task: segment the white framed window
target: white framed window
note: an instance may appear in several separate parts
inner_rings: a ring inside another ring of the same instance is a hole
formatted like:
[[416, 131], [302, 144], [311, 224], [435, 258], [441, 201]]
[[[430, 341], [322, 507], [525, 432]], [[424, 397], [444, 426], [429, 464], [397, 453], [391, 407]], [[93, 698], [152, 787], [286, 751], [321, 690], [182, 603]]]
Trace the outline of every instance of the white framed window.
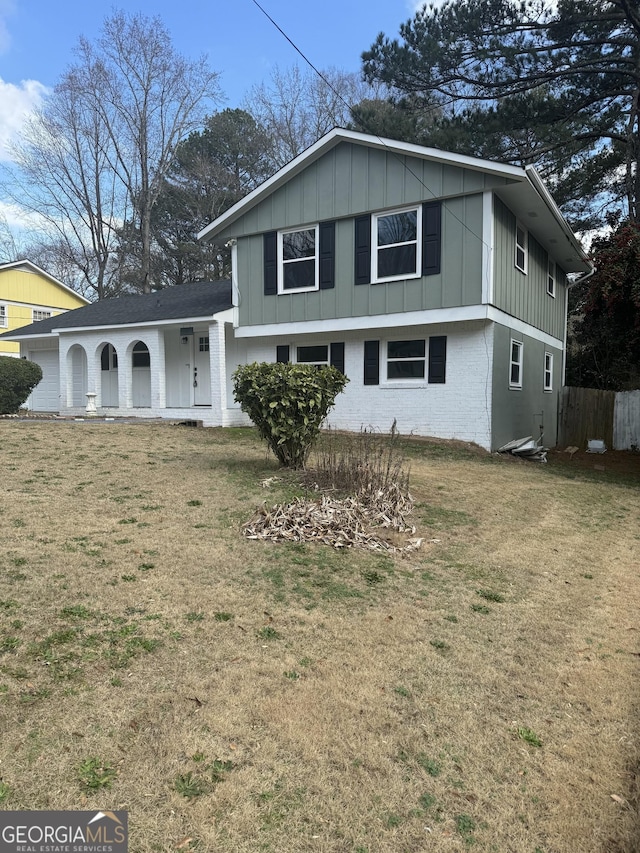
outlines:
[[422, 339], [411, 340], [387, 341], [387, 380], [425, 380], [426, 374], [426, 341]]
[[519, 341], [512, 339], [510, 343], [510, 357], [509, 380], [509, 388], [518, 389], [522, 388], [523, 347], [523, 343]]
[[210, 348], [210, 341], [209, 336], [199, 336], [198, 345], [199, 352], [209, 352]]
[[517, 221], [516, 226], [515, 251], [515, 267], [526, 275], [528, 267], [527, 230]]
[[150, 353], [147, 346], [144, 342], [139, 341], [133, 346], [132, 357], [132, 368], [143, 368], [150, 367]]
[[416, 277], [420, 275], [422, 246], [421, 236], [422, 230], [422, 207], [419, 206], [372, 215], [372, 263], [371, 278], [372, 282], [381, 282]]
[[51, 317], [52, 313], [51, 311], [36, 309], [32, 309], [32, 322], [42, 321]]
[[278, 232], [278, 293], [313, 291], [319, 289], [319, 273], [318, 226], [314, 225], [306, 228]]
[[7, 306], [0, 303], [0, 327], [7, 327], [8, 323]]
[[555, 298], [556, 294], [556, 265], [549, 257], [548, 262], [547, 285], [547, 291], [548, 295]]
[[111, 344], [105, 344], [101, 352], [101, 371], [117, 370], [118, 366], [118, 359], [117, 352]]
[[543, 389], [546, 392], [551, 392], [553, 389], [553, 354], [545, 351], [544, 356], [544, 366]]
[[322, 366], [329, 365], [329, 345], [305, 345], [296, 347], [296, 362], [302, 364], [312, 364], [316, 366]]

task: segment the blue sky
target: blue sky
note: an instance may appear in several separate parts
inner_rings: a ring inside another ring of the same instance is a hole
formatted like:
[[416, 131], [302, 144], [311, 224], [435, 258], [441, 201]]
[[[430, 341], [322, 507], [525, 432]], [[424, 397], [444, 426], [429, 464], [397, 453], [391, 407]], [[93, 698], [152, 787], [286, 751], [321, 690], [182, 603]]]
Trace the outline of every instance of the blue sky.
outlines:
[[[221, 106], [237, 107], [253, 85], [267, 80], [275, 64], [284, 69], [303, 61], [251, 0], [188, 0], [182, 3], [165, 0], [123, 0], [110, 6], [91, 0], [0, 0], [0, 145], [18, 131], [24, 112], [43, 97], [73, 60], [73, 49], [82, 34], [93, 41], [99, 34], [102, 22], [115, 8], [162, 18], [178, 51], [192, 58], [207, 53], [212, 68], [220, 72], [220, 82], [227, 99]], [[334, 67], [349, 71], [359, 71], [361, 52], [370, 46], [380, 31], [396, 36], [401, 23], [411, 16], [419, 4], [416, 0], [322, 0], [318, 5], [291, 0], [259, 0], [262, 6], [318, 68]]]

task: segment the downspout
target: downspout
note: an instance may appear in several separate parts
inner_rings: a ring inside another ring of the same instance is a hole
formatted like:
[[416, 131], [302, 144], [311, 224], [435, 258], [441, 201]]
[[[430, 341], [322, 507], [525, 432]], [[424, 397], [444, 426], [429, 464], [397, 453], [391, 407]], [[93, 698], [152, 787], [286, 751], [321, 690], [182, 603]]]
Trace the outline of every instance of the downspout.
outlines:
[[233, 327], [237, 328], [239, 324], [239, 310], [240, 294], [238, 286], [237, 259], [237, 241], [234, 237], [225, 244], [225, 248], [231, 248], [231, 274], [232, 296], [233, 320]]

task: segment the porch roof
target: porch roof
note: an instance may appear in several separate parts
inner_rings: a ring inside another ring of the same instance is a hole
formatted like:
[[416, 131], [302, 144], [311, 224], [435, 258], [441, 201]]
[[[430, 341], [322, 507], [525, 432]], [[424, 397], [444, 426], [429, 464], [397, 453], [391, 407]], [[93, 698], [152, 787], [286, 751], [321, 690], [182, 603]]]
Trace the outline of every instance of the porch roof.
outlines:
[[200, 282], [170, 287], [150, 294], [125, 296], [101, 300], [2, 334], [0, 339], [17, 340], [33, 336], [39, 337], [79, 328], [121, 326], [198, 317], [209, 318], [232, 307], [232, 289], [230, 280], [213, 282]]

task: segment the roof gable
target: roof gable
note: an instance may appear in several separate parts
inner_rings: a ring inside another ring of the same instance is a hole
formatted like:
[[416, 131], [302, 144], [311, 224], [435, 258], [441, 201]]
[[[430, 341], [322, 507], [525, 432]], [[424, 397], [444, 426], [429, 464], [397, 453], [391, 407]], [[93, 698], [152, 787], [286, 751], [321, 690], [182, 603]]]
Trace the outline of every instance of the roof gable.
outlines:
[[45, 279], [68, 294], [72, 295], [80, 301], [89, 304], [90, 300], [78, 293], [70, 287], [38, 266], [34, 263], [27, 259], [23, 259], [17, 261], [4, 263], [0, 264], [0, 275], [5, 271], [11, 270], [21, 272], [36, 274]]
[[[240, 237], [248, 233], [298, 225], [344, 214], [338, 211], [319, 216], [301, 217], [299, 221], [273, 222], [261, 228], [262, 214], [270, 202], [273, 211], [283, 207], [280, 197], [284, 187], [303, 181], [315, 169], [320, 169], [322, 160], [343, 143], [386, 155], [387, 163], [393, 164], [395, 172], [405, 176], [397, 178], [399, 182], [420, 184], [417, 194], [423, 200], [451, 197], [490, 189], [502, 199], [553, 257], [557, 257], [560, 245], [563, 265], [568, 271], [587, 272], [591, 266], [581, 246], [534, 169], [528, 169], [387, 139], [337, 128], [330, 132], [206, 227], [198, 235], [199, 239]], [[425, 180], [428, 166], [438, 165], [440, 173], [450, 175], [455, 172], [462, 177], [447, 188], [444, 181]], [[360, 212], [394, 206], [392, 202], [379, 203], [363, 201]], [[344, 189], [337, 178], [326, 190], [337, 196]], [[363, 170], [363, 183], [369, 188], [376, 186], [367, 170]], [[309, 198], [311, 194], [302, 192], [299, 197]]]

